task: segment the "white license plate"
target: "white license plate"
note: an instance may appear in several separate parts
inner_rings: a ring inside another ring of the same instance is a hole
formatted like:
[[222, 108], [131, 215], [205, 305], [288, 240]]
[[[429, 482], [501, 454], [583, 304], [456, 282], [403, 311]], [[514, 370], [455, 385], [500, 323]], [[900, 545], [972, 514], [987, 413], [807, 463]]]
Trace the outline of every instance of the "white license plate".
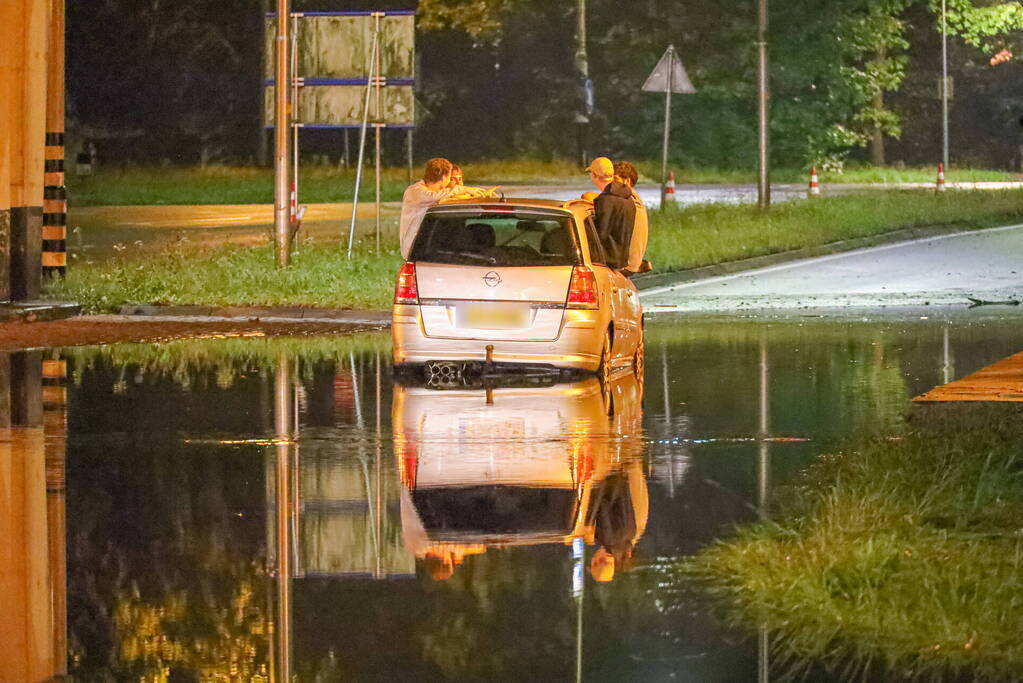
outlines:
[[521, 306], [493, 305], [488, 306], [472, 305], [464, 305], [458, 307], [456, 318], [458, 327], [484, 329], [511, 329], [528, 327], [529, 322], [529, 308]]

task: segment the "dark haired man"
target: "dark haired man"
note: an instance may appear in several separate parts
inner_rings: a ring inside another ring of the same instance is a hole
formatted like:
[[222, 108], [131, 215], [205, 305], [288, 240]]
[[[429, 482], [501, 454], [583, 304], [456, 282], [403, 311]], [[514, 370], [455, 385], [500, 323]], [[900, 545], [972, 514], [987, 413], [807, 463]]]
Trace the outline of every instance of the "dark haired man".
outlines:
[[623, 161], [614, 164], [615, 178], [629, 187], [635, 208], [635, 217], [629, 246], [627, 263], [623, 271], [627, 277], [639, 272], [644, 258], [648, 240], [649, 222], [646, 208], [635, 188], [638, 181], [638, 172], [631, 163]]
[[427, 209], [443, 200], [452, 199], [493, 196], [493, 189], [486, 189], [450, 184], [453, 166], [451, 162], [443, 158], [432, 158], [425, 164], [423, 179], [409, 186], [404, 193], [402, 203], [399, 228], [400, 250], [402, 257], [407, 259], [414, 240]]

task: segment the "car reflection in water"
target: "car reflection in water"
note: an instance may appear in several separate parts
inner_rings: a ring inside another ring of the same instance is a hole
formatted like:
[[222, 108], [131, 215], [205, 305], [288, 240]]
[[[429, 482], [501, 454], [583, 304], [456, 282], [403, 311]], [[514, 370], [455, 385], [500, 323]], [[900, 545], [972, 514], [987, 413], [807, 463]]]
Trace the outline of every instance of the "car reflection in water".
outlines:
[[616, 572], [631, 569], [633, 550], [647, 523], [648, 499], [643, 460], [642, 383], [631, 373], [611, 380], [605, 388], [596, 377], [569, 384], [478, 389], [395, 386], [393, 405], [395, 452], [401, 483], [401, 516], [405, 546], [432, 579], [448, 579], [467, 557], [496, 548], [549, 544], [571, 545], [576, 538], [595, 548], [590, 563], [590, 574], [596, 581], [610, 581]]

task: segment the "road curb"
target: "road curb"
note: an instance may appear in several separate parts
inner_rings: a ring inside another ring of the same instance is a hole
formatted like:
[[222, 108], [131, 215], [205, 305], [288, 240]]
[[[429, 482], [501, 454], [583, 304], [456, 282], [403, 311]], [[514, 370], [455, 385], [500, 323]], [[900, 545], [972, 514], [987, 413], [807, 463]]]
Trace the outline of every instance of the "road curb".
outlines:
[[9, 303], [0, 304], [0, 323], [17, 322], [42, 322], [62, 320], [80, 315], [81, 308], [80, 304], [69, 302], [45, 301], [31, 301], [27, 302]]
[[691, 269], [639, 275], [632, 279], [638, 289], [642, 291], [697, 281], [771, 266], [783, 263], [861, 249], [963, 232], [973, 232], [979, 229], [945, 225], [943, 226], [925, 226], [900, 230], [869, 236], [838, 241], [816, 246], [780, 252]]

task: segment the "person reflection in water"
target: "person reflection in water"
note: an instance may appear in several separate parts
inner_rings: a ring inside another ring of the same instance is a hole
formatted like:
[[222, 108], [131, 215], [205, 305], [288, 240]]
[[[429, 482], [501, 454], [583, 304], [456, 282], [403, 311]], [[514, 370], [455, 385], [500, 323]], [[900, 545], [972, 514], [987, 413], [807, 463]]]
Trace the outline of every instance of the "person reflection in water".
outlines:
[[608, 476], [593, 494], [593, 539], [598, 548], [591, 559], [590, 572], [593, 579], [598, 582], [609, 582], [614, 578], [616, 570], [626, 572], [634, 567], [634, 548], [645, 527], [648, 503], [644, 476], [641, 463], [637, 460], [625, 465], [623, 469]]
[[486, 546], [475, 544], [460, 546], [453, 544], [443, 544], [435, 546], [431, 546], [416, 555], [423, 558], [423, 566], [426, 573], [432, 580], [438, 581], [447, 580], [453, 575], [456, 568], [462, 564], [466, 555], [478, 554], [486, 552]]

